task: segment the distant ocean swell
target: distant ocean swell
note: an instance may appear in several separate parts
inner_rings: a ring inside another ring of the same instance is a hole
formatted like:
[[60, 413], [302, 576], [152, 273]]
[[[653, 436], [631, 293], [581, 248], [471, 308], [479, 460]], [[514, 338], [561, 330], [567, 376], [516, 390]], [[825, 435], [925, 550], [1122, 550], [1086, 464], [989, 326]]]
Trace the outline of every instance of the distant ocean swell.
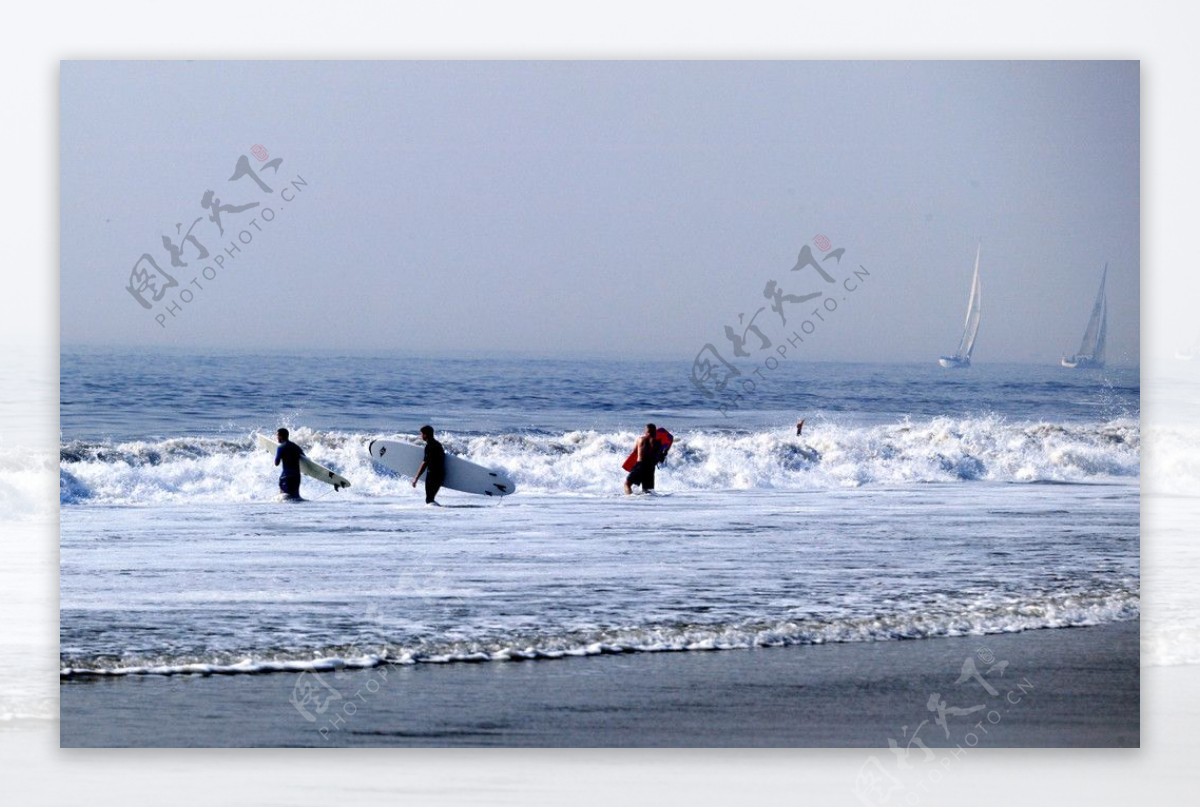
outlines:
[[[932, 482], [951, 483], [976, 481], [1081, 483], [1136, 479], [1140, 473], [1140, 428], [1136, 420], [1120, 419], [1099, 423], [1011, 423], [997, 416], [971, 419], [939, 418], [866, 427], [813, 424], [798, 438], [790, 428], [756, 432], [680, 431], [666, 466], [660, 472], [660, 488], [679, 490], [777, 489], [796, 490]], [[60, 502], [65, 505], [84, 503], [129, 504], [256, 501], [274, 496], [272, 458], [254, 448], [249, 435], [226, 438], [185, 437], [120, 443], [73, 441], [60, 446]], [[632, 432], [574, 431], [554, 434], [520, 433], [477, 435], [446, 433], [441, 437], [450, 452], [487, 466], [505, 470], [524, 492], [609, 494], [622, 478], [621, 464], [636, 438]], [[405, 485], [397, 475], [375, 466], [365, 450], [370, 438], [402, 436], [313, 431], [302, 427], [292, 433], [311, 458], [345, 475], [354, 485], [342, 495], [380, 497], [405, 495]], [[1169, 463], [1175, 449], [1164, 444]]]
[[464, 629], [451, 632], [455, 638], [427, 639], [420, 642], [394, 644], [366, 626], [359, 640], [307, 651], [282, 649], [260, 652], [210, 652], [202, 656], [160, 654], [153, 657], [104, 655], [95, 657], [64, 655], [60, 678], [135, 675], [226, 675], [371, 667], [383, 664], [436, 664], [536, 660], [607, 654], [721, 650], [995, 634], [1037, 629], [1094, 625], [1138, 619], [1139, 599], [1134, 581], [1127, 587], [1108, 592], [1077, 592], [935, 608], [924, 605], [919, 611], [821, 619], [745, 620], [720, 624], [649, 625], [640, 627], [578, 629], [553, 634], [500, 636], [463, 639]]

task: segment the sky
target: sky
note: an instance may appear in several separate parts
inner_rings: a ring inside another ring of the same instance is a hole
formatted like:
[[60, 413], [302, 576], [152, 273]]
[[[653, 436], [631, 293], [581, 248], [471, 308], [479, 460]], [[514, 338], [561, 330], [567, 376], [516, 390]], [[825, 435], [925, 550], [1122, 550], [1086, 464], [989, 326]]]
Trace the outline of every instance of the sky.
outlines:
[[[777, 343], [809, 322], [804, 356], [813, 360], [932, 361], [958, 346], [978, 246], [984, 310], [974, 361], [1047, 363], [1078, 349], [1104, 265], [1108, 265], [1109, 361], [1136, 365], [1139, 349], [1139, 66], [1137, 62], [735, 62], [302, 62], [65, 62], [61, 66], [61, 344], [302, 351], [381, 351], [440, 356], [508, 355], [693, 359], [706, 343], [731, 354], [726, 328], [757, 346], [753, 325]], [[833, 283], [809, 266], [792, 271], [806, 245]], [[163, 236], [180, 251], [175, 267]]]

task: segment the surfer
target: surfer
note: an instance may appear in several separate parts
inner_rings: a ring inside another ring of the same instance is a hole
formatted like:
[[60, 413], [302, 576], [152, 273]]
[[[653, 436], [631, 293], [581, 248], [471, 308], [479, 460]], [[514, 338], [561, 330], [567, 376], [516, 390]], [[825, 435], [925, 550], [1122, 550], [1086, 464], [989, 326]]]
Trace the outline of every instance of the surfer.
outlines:
[[280, 445], [276, 451], [274, 464], [282, 467], [279, 482], [279, 489], [286, 499], [297, 500], [301, 499], [299, 492], [300, 481], [301, 475], [299, 461], [304, 454], [300, 447], [289, 440], [289, 430], [281, 427], [277, 432], [277, 440]]
[[444, 481], [445, 475], [445, 451], [443, 445], [434, 438], [434, 430], [432, 426], [427, 425], [420, 427], [420, 434], [426, 445], [423, 460], [413, 480], [412, 486], [415, 488], [422, 474], [426, 475], [425, 484], [426, 504], [437, 504], [435, 498]]
[[632, 485], [641, 485], [644, 492], [653, 491], [655, 483], [655, 467], [659, 458], [659, 445], [657, 439], [657, 429], [654, 423], [648, 423], [646, 427], [646, 432], [638, 438], [635, 446], [636, 462], [633, 468], [629, 473], [624, 484], [624, 490], [627, 495], [632, 494]]
[[800, 436], [802, 433], [803, 426], [805, 422], [802, 418], [796, 425], [796, 436]]

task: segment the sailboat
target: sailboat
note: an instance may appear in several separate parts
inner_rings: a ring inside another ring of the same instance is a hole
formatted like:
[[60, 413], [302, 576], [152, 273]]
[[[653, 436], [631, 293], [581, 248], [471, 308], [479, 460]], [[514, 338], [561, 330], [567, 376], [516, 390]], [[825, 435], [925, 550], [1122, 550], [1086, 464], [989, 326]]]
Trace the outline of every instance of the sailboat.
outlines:
[[941, 366], [947, 368], [962, 368], [969, 367], [980, 323], [981, 301], [981, 290], [979, 274], [980, 245], [977, 249], [974, 271], [963, 334], [956, 352], [953, 356], [941, 356], [938, 361]]
[[1107, 264], [1105, 264], [1100, 285], [1086, 329], [1077, 354], [1072, 356], [1064, 356], [1061, 361], [1062, 367], [1084, 369], [1100, 369], [1104, 367], [1106, 342], [1107, 320], [1106, 286]]

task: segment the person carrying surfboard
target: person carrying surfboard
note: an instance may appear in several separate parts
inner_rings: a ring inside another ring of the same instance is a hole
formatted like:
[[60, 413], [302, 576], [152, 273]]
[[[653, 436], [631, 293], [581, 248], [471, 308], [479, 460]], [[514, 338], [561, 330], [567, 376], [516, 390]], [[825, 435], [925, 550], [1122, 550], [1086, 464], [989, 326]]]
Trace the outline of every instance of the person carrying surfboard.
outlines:
[[648, 423], [644, 434], [638, 438], [635, 445], [636, 461], [625, 480], [624, 489], [627, 495], [632, 494], [632, 486], [640, 485], [645, 493], [654, 489], [655, 483], [655, 467], [659, 461], [660, 453], [660, 447], [657, 438], [657, 429], [655, 424]]
[[426, 445], [422, 462], [411, 484], [415, 488], [423, 473], [426, 475], [425, 484], [426, 504], [436, 504], [435, 498], [445, 479], [445, 451], [443, 445], [435, 439], [433, 426], [428, 425], [420, 427], [420, 434]]
[[277, 432], [277, 439], [279, 446], [276, 452], [274, 464], [281, 467], [281, 475], [279, 479], [279, 489], [286, 499], [297, 500], [301, 499], [299, 489], [301, 476], [300, 465], [300, 458], [304, 456], [303, 450], [296, 444], [289, 440], [289, 430], [281, 427]]

